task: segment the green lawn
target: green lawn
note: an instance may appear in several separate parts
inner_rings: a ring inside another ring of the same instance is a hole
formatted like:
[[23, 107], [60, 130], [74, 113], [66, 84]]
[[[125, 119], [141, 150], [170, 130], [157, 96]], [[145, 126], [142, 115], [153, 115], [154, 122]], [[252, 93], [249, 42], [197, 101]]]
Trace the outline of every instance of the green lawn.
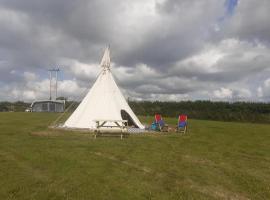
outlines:
[[[135, 135], [123, 140], [111, 137], [100, 137], [95, 140], [90, 134], [47, 130], [47, 126], [56, 118], [56, 114], [34, 113], [0, 113], [0, 199], [23, 199], [27, 200], [34, 199], [40, 200], [45, 199], [169, 199], [270, 199], [270, 125], [256, 124], [231, 123], [196, 120], [189, 120], [189, 135], [183, 136], [176, 134], [157, 134]], [[177, 119], [166, 119], [167, 123], [176, 124]], [[153, 119], [142, 117], [142, 121], [149, 122]]]

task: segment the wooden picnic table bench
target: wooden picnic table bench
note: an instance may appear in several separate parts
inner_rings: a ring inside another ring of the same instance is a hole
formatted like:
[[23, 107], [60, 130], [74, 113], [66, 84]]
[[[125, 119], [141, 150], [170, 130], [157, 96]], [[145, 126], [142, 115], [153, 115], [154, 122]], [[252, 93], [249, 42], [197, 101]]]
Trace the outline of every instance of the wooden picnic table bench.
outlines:
[[96, 139], [97, 134], [106, 133], [110, 133], [114, 135], [120, 134], [122, 140], [124, 133], [127, 133], [127, 120], [112, 120], [100, 119], [98, 120], [93, 120], [96, 122], [96, 126], [95, 137]]

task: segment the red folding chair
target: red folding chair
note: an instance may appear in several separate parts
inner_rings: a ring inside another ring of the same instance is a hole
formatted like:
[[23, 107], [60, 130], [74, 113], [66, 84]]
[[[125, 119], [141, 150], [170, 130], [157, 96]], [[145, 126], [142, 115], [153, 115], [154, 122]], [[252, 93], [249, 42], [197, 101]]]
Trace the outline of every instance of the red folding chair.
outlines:
[[187, 115], [179, 115], [178, 122], [177, 131], [179, 132], [183, 132], [181, 133], [185, 134], [187, 130]]
[[161, 115], [160, 114], [156, 114], [155, 117], [155, 122], [159, 131], [168, 131], [168, 125], [165, 124], [164, 120], [163, 120]]

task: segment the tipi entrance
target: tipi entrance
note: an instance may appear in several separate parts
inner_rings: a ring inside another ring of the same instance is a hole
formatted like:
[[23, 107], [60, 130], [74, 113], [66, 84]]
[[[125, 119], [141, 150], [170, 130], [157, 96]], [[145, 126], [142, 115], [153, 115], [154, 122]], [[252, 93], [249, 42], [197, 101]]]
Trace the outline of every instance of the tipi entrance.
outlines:
[[121, 116], [123, 120], [127, 120], [127, 126], [138, 128], [138, 127], [135, 123], [132, 118], [125, 110], [121, 110]]

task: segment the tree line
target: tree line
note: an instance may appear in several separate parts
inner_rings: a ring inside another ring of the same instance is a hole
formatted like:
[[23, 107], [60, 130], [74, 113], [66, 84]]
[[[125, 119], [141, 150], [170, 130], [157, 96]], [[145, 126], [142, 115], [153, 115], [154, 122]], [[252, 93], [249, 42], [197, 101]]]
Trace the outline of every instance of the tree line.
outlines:
[[30, 107], [30, 105], [32, 104], [21, 101], [14, 102], [10, 102], [4, 101], [6, 102], [0, 102], [0, 112], [24, 112], [26, 108]]
[[[165, 117], [172, 117], [177, 118], [179, 114], [187, 114], [189, 118], [197, 119], [201, 119], [223, 121], [255, 122], [270, 123], [270, 103], [248, 102], [233, 102], [235, 103], [226, 102], [197, 101], [166, 102], [154, 101], [155, 102], [145, 101], [128, 101], [129, 104], [132, 109], [137, 115], [148, 116], [153, 116], [156, 114], [161, 114]], [[0, 102], [0, 111], [6, 111], [22, 112], [31, 105], [31, 104], [20, 101], [16, 102]], [[69, 112], [71, 112], [78, 106], [79, 102], [74, 102], [66, 101], [66, 107], [67, 109], [71, 103], [73, 105]]]
[[130, 101], [129, 104], [134, 111], [138, 115], [149, 116], [153, 116], [156, 114], [161, 114], [165, 117], [173, 117], [177, 118], [181, 114], [186, 114], [190, 118], [197, 119], [201, 119], [223, 121], [228, 121], [251, 122], [255, 122], [270, 123], [270, 103], [237, 102], [233, 103], [227, 102], [196, 101], [167, 102], [160, 102], [158, 101], [154, 102], [144, 101], [140, 102], [134, 101]]

